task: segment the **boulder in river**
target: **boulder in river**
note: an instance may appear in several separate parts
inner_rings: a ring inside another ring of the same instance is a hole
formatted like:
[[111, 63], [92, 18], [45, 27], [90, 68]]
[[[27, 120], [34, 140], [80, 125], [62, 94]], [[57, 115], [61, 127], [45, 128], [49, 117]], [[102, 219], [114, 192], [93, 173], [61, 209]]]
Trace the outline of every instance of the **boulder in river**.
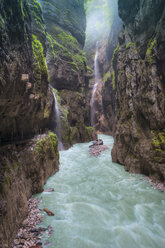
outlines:
[[103, 145], [103, 140], [102, 139], [98, 139], [92, 142], [94, 143], [88, 147], [90, 147], [94, 146]]
[[103, 140], [99, 139], [96, 140], [92, 142], [94, 143], [88, 147], [90, 147], [90, 151], [89, 152], [91, 156], [98, 156], [103, 152], [108, 149], [110, 148], [108, 146], [103, 144]]

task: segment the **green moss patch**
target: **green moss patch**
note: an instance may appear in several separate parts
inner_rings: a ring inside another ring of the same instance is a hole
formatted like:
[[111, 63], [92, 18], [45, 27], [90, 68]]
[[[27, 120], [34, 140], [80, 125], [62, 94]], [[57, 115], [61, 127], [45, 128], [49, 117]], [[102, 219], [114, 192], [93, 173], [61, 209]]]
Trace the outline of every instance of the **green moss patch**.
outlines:
[[153, 57], [152, 52], [154, 47], [157, 43], [156, 37], [154, 40], [150, 40], [149, 43], [148, 50], [147, 48], [146, 55], [148, 59], [150, 64], [154, 63], [153, 62]]
[[45, 35], [44, 21], [43, 19], [41, 6], [39, 2], [35, 0], [31, 0], [31, 13], [36, 25], [40, 27], [41, 33], [42, 31]]
[[76, 71], [83, 71], [86, 66], [87, 62], [85, 53], [79, 48], [79, 44], [75, 38], [70, 34], [69, 34], [58, 27], [56, 28], [58, 33], [54, 36], [53, 36], [48, 33], [47, 34], [47, 38], [49, 45], [49, 52], [51, 56], [51, 59], [53, 59], [55, 65], [58, 65], [58, 61], [61, 60], [65, 61], [68, 64], [72, 67], [73, 72]]
[[137, 45], [133, 42], [130, 42], [126, 44], [126, 47], [127, 49], [131, 47], [132, 46]]
[[45, 57], [44, 58], [43, 47], [41, 43], [33, 33], [32, 38], [33, 38], [32, 42], [32, 45], [34, 61], [33, 65], [34, 73], [35, 88], [36, 92], [40, 92], [41, 90], [41, 83], [42, 79], [44, 79], [48, 81], [48, 70]]
[[56, 134], [55, 134], [51, 132], [50, 133], [49, 131], [48, 136], [47, 136], [43, 138], [38, 141], [35, 147], [35, 154], [40, 160], [44, 160], [47, 155], [48, 157], [48, 155], [52, 158], [54, 158], [56, 155], [58, 160], [59, 159], [58, 144], [58, 140]]
[[108, 79], [109, 79], [111, 75], [110, 71], [108, 71], [108, 72], [104, 74], [103, 79], [105, 83]]
[[89, 139], [91, 140], [92, 138], [92, 133], [95, 132], [95, 128], [90, 126], [86, 126], [85, 128]]
[[163, 132], [156, 133], [155, 131], [152, 131], [153, 139], [152, 138], [152, 143], [154, 147], [157, 151], [159, 151], [163, 149], [164, 149], [165, 145], [165, 130], [161, 131]]

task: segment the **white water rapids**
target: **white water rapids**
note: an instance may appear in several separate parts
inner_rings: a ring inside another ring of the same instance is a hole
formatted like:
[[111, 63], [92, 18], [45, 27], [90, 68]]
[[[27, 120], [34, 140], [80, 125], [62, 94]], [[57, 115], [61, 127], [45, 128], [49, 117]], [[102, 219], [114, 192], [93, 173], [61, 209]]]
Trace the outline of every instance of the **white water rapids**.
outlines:
[[[165, 248], [165, 193], [153, 189], [152, 187], [142, 175], [132, 175], [125, 171], [123, 166], [112, 162], [109, 149], [98, 157], [90, 157], [89, 152], [89, 143], [75, 145], [68, 150], [60, 152], [60, 171], [48, 180], [45, 188], [53, 188], [56, 190], [52, 193], [44, 192], [37, 196], [41, 199], [40, 208], [47, 208], [55, 213], [55, 216], [48, 216], [45, 214], [42, 226], [46, 227], [49, 225], [53, 227], [54, 231], [50, 237], [43, 236], [43, 247], [56, 248]], [[106, 135], [98, 135], [103, 139], [105, 144], [109, 145], [111, 150], [113, 145], [113, 138]], [[44, 245], [48, 239], [51, 244], [48, 246]]]

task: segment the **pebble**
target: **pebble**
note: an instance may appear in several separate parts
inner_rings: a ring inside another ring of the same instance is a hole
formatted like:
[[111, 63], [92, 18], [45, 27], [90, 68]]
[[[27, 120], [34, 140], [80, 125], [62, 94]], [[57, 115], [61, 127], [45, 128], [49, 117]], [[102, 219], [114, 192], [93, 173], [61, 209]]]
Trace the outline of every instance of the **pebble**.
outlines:
[[106, 145], [94, 145], [90, 147], [90, 152], [89, 150], [90, 156], [94, 156], [94, 157], [98, 156], [106, 150], [110, 148]]
[[52, 227], [48, 226], [47, 228], [39, 227], [37, 229], [36, 225], [40, 224], [43, 218], [43, 212], [38, 209], [38, 207], [40, 200], [32, 197], [32, 198], [29, 199], [28, 204], [28, 217], [23, 221], [21, 226], [18, 232], [16, 237], [13, 242], [10, 248], [31, 248], [33, 247], [42, 248], [42, 244], [41, 239], [39, 236], [39, 235], [45, 233], [43, 232], [48, 231], [48, 233], [52, 233], [53, 231]]
[[159, 190], [162, 192], [165, 192], [165, 185], [163, 183], [157, 182], [153, 182], [153, 180], [151, 178], [147, 177], [145, 177], [153, 187], [154, 189]]

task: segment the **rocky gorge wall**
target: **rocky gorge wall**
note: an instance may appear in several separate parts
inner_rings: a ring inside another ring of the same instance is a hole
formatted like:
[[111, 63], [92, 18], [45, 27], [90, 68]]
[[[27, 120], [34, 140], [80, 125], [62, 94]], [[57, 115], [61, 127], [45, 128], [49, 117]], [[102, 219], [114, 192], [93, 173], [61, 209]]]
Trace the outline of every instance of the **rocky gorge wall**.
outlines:
[[28, 200], [32, 195], [43, 191], [43, 187], [49, 177], [58, 171], [59, 164], [58, 141], [56, 135], [52, 133], [48, 133], [50, 134], [35, 137], [27, 142], [23, 142], [18, 144], [4, 146], [0, 148], [0, 162], [1, 160], [0, 169], [0, 246], [4, 248], [10, 247], [10, 243], [14, 238], [22, 222], [27, 215], [28, 211]]
[[[115, 62], [115, 57], [116, 51], [118, 47], [118, 37], [120, 32], [122, 28], [122, 21], [118, 14], [118, 5], [117, 0], [112, 0], [102, 1], [98, 0], [96, 1], [91, 1], [87, 2], [89, 6], [87, 10], [87, 37], [84, 50], [87, 52], [88, 65], [92, 68], [94, 67], [94, 60], [97, 46], [98, 52], [98, 57], [99, 81], [95, 96], [94, 102], [95, 114], [95, 126], [96, 130], [109, 134], [114, 135], [115, 119], [115, 95], [116, 91], [113, 82], [113, 71], [112, 66]], [[94, 85], [94, 75], [90, 80], [88, 96], [89, 102], [92, 94], [92, 90]]]
[[[58, 102], [61, 114], [61, 119], [62, 141], [65, 147], [67, 147], [76, 142], [88, 141], [95, 138], [94, 129], [90, 125], [89, 104], [86, 95], [87, 95], [89, 80], [89, 74], [87, 66], [87, 62], [83, 48], [85, 40], [85, 36], [86, 20], [83, 0], [79, 1], [74, 0], [70, 1], [62, 0], [64, 1], [51, 0], [45, 1], [40, 1], [42, 8], [47, 31], [48, 48], [47, 57], [48, 70], [49, 70], [50, 83], [55, 89], [55, 93], [58, 98]], [[54, 125], [56, 125], [55, 121]]]
[[[42, 191], [45, 183], [48, 178], [58, 170], [59, 163], [58, 142], [56, 135], [47, 130], [56, 131], [57, 121], [54, 117], [55, 106], [52, 88], [49, 86], [49, 82], [57, 89], [54, 89], [57, 96], [60, 108], [63, 132], [62, 136], [65, 148], [76, 142], [89, 140], [95, 137], [95, 133], [93, 128], [89, 127], [89, 107], [86, 100], [86, 93], [88, 82], [88, 74], [85, 55], [82, 50], [84, 42], [85, 30], [85, 16], [83, 6], [83, 1], [50, 1], [22, 0], [2, 0], [0, 3], [0, 146], [0, 246], [5, 247], [9, 247], [10, 242], [14, 237], [22, 221], [27, 216], [27, 202], [31, 195]], [[43, 135], [35, 136], [39, 134]]]
[[[53, 96], [48, 87], [48, 72], [45, 60], [45, 52], [43, 46], [45, 46], [46, 36], [42, 31], [43, 27], [41, 22], [38, 33], [32, 33], [32, 16], [30, 8], [27, 1], [18, 1], [16, 2], [8, 0], [9, 1], [1, 1], [0, 6], [0, 69], [0, 130], [0, 142], [3, 143], [32, 137], [33, 135], [43, 131], [47, 126], [48, 128], [53, 102]], [[31, 2], [35, 5], [35, 0]], [[47, 110], [45, 115], [45, 109]]]
[[112, 153], [113, 161], [123, 164], [127, 170], [131, 172], [142, 173], [149, 176], [155, 181], [160, 181], [164, 183], [165, 177], [165, 82], [165, 4], [164, 0], [153, 1], [144, 0], [128, 1], [119, 0], [119, 14], [124, 23], [124, 28], [119, 37], [119, 46], [116, 55], [116, 63], [113, 69], [116, 92], [115, 127], [115, 141]]

